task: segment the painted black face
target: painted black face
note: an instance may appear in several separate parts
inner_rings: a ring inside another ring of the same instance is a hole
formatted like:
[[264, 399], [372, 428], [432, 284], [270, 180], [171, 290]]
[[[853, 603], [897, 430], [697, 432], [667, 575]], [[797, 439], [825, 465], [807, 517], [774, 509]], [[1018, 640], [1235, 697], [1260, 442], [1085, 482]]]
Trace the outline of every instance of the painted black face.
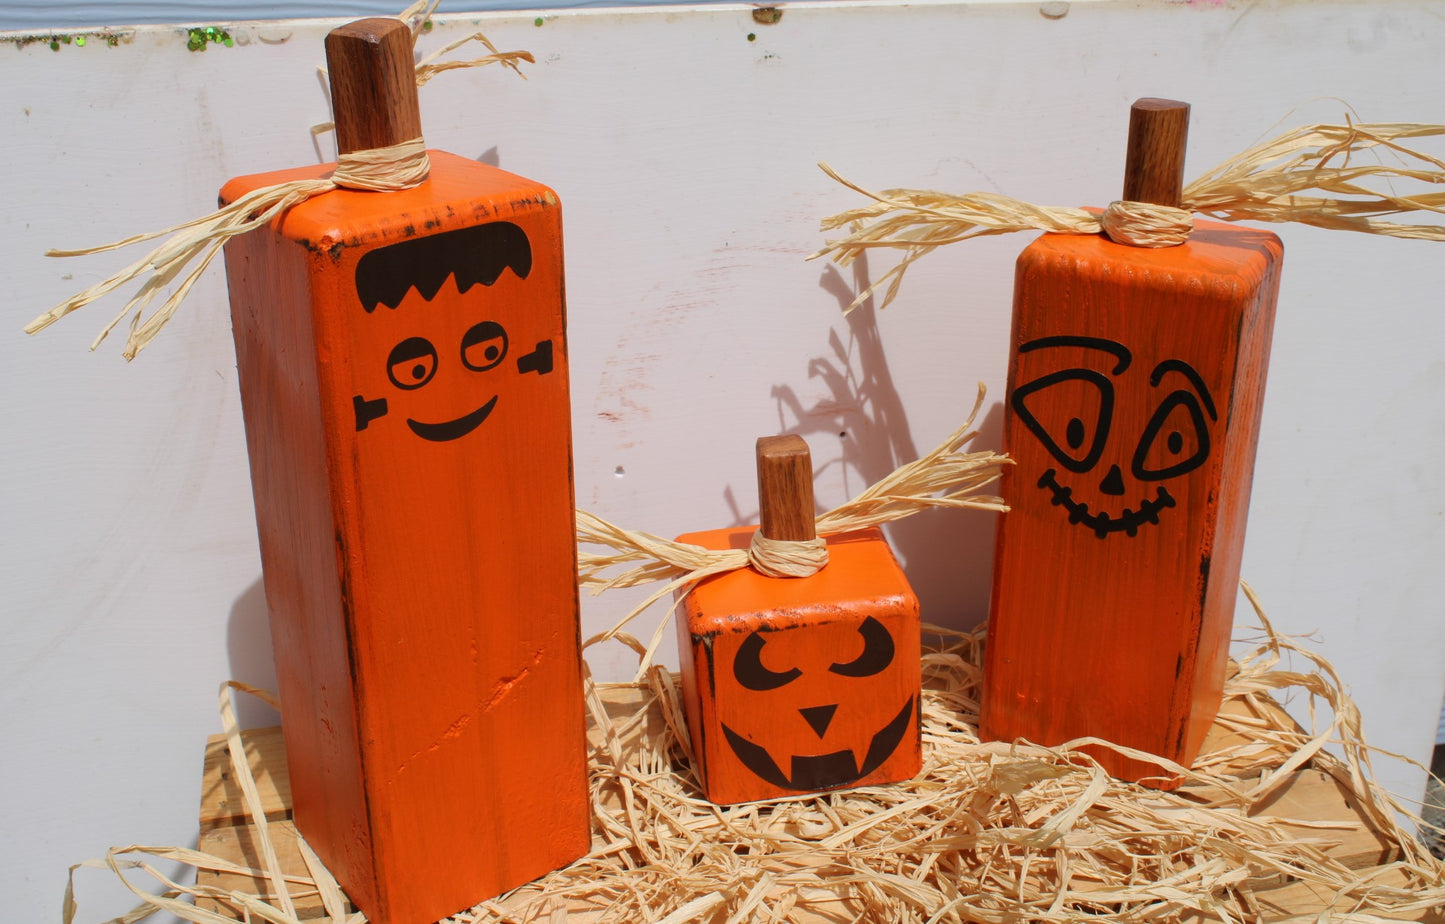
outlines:
[[[416, 391], [432, 381], [443, 361], [434, 345], [424, 337], [415, 336], [404, 339], [391, 350], [386, 360], [387, 376], [392, 386], [403, 391]], [[471, 326], [461, 337], [459, 358], [461, 366], [473, 373], [485, 373], [501, 365], [509, 350], [506, 330], [496, 321], [484, 320]], [[486, 402], [465, 414], [450, 420], [430, 422], [407, 418], [406, 422], [411, 432], [424, 439], [436, 442], [450, 441], [469, 434], [484, 422], [497, 404], [498, 396], [494, 394]], [[553, 363], [551, 340], [539, 342], [533, 351], [517, 360], [518, 372], [546, 374], [552, 371]], [[367, 400], [357, 394], [353, 399], [358, 431], [366, 429], [369, 422], [389, 412], [386, 398]]]
[[[785, 773], [765, 747], [750, 741], [722, 722], [722, 731], [736, 757], [752, 772], [772, 785], [795, 791], [813, 791], [846, 786], [874, 772], [896, 751], [913, 722], [914, 700], [909, 696], [897, 713], [869, 737], [861, 764], [854, 749], [845, 749], [819, 755], [791, 755], [789, 772]], [[863, 678], [881, 673], [894, 661], [895, 649], [893, 639], [884, 624], [869, 616], [858, 627], [864, 642], [863, 652], [852, 661], [830, 664], [828, 672], [847, 678]], [[760, 657], [766, 643], [766, 634], [754, 630], [740, 646], [733, 664], [733, 676], [746, 690], [765, 691], [784, 687], [803, 675], [797, 666], [784, 671], [773, 671], [764, 666]], [[800, 708], [799, 713], [820, 740], [824, 736], [841, 704], [831, 703]]]
[[[355, 277], [358, 297], [365, 312], [372, 313], [382, 306], [396, 310], [414, 290], [423, 302], [433, 303], [449, 278], [454, 283], [457, 296], [465, 296], [474, 286], [493, 287], [507, 270], [524, 281], [532, 270], [532, 254], [527, 236], [519, 226], [504, 220], [406, 240], [365, 253], [359, 260]], [[460, 331], [463, 324], [450, 309], [418, 314], [412, 333], [394, 345], [384, 360], [388, 383], [402, 393], [420, 391], [441, 374], [486, 373], [500, 366], [508, 355], [509, 344], [507, 330], [497, 320], [481, 320]], [[495, 392], [485, 401], [450, 420], [405, 419], [414, 435], [431, 442], [449, 442], [473, 432], [491, 415], [499, 399]], [[516, 361], [517, 372], [544, 375], [553, 371], [552, 341], [545, 340]], [[358, 432], [389, 412], [389, 397], [371, 398], [356, 394], [352, 400]], [[467, 302], [469, 310], [486, 302]]]
[[[1063, 368], [1042, 375], [1014, 389], [1010, 407], [1060, 466], [1047, 468], [1039, 478], [1036, 486], [1051, 493], [1051, 502], [1067, 511], [1069, 522], [1091, 529], [1100, 540], [1119, 532], [1136, 537], [1141, 526], [1158, 523], [1161, 511], [1178, 503], [1161, 482], [1187, 474], [1202, 465], [1211, 453], [1210, 424], [1218, 419], [1213, 400], [1201, 376], [1190, 364], [1174, 358], [1161, 362], [1150, 372], [1142, 406], [1135, 406], [1142, 388], [1125, 377], [1133, 358], [1123, 344], [1098, 338], [1063, 336], [1032, 340], [1020, 346], [1020, 353], [1053, 348], [1080, 348], [1113, 356], [1115, 362], [1107, 374], [1089, 367]], [[1115, 396], [1119, 390], [1132, 397], [1122, 404]], [[1122, 387], [1133, 383], [1133, 393]], [[1127, 477], [1120, 463], [1128, 464]]]

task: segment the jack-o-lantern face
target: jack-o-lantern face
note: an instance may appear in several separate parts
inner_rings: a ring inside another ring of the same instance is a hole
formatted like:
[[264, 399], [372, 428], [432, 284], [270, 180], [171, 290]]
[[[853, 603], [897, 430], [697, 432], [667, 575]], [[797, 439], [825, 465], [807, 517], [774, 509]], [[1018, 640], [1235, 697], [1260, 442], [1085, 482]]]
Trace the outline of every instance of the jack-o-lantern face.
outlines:
[[[732, 753], [747, 770], [774, 786], [793, 791], [814, 791], [846, 786], [872, 774], [898, 750], [914, 721], [915, 697], [898, 684], [895, 639], [883, 623], [869, 615], [860, 622], [846, 621], [747, 633], [732, 655], [730, 674], [737, 684], [726, 700], [719, 696], [719, 725]], [[829, 652], [846, 652], [842, 661]]]
[[[1166, 483], [1199, 468], [1210, 457], [1213, 429], [1219, 417], [1208, 387], [1195, 367], [1177, 358], [1162, 359], [1146, 371], [1146, 366], [1134, 367], [1130, 350], [1113, 340], [1078, 336], [1050, 336], [1026, 342], [1019, 346], [1021, 378], [1034, 374], [1012, 392], [1011, 409], [1059, 465], [1045, 469], [1036, 486], [1050, 494], [1052, 504], [1065, 510], [1069, 522], [1091, 530], [1100, 540], [1119, 533], [1135, 537], [1143, 526], [1158, 524], [1161, 514], [1178, 503]], [[1061, 367], [1047, 358], [1063, 350], [1084, 360], [1078, 365]]]
[[[705, 798], [722, 805], [856, 786], [881, 785], [913, 777], [922, 765], [919, 708], [921, 694], [919, 605], [899, 565], [878, 530], [828, 536], [829, 565], [808, 578], [770, 578], [748, 567], [702, 580], [682, 597], [678, 638], [683, 690], [697, 779]], [[743, 527], [683, 535], [678, 541], [713, 549], [748, 548], [755, 529]]]
[[[449, 442], [470, 434], [487, 420], [499, 401], [498, 381], [509, 352], [509, 331], [488, 313], [505, 308], [510, 286], [521, 284], [531, 271], [532, 255], [527, 235], [511, 222], [496, 222], [414, 239], [367, 252], [356, 268], [357, 293], [363, 309], [374, 315], [373, 323], [394, 329], [389, 350], [358, 371], [367, 390], [381, 390], [386, 396], [371, 398], [359, 393], [352, 399], [357, 431], [365, 430], [372, 421], [400, 408], [409, 432], [429, 442]], [[552, 340], [543, 340], [530, 352], [516, 359], [517, 372], [547, 374], [553, 369]], [[375, 314], [384, 305], [389, 312]]]

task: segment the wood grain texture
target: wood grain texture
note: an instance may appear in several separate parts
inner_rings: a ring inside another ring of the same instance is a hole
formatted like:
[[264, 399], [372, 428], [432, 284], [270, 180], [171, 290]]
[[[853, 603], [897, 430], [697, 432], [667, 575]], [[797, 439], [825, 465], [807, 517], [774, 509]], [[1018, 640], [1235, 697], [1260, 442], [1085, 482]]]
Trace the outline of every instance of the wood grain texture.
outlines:
[[328, 34], [325, 44], [338, 149], [342, 154], [390, 146], [422, 136], [418, 96], [414, 67], [413, 40], [409, 27], [396, 18], [369, 18], [338, 27]]
[[[250, 869], [263, 869], [263, 857], [257, 828], [250, 823], [203, 830], [198, 840], [198, 850], [227, 860]], [[286, 818], [268, 824], [267, 829], [280, 866], [287, 874], [310, 876], [300, 848], [301, 839], [288, 813]], [[260, 895], [270, 894], [271, 888], [269, 881], [238, 873], [232, 873], [200, 868], [195, 875], [198, 885]], [[293, 899], [297, 917], [302, 921], [328, 918], [319, 893], [313, 891]], [[245, 920], [239, 906], [219, 899], [197, 898], [197, 907], [224, 915], [222, 920]]]
[[[1117, 245], [1099, 236], [1045, 235], [1018, 258], [1004, 445], [1016, 464], [1005, 471], [1001, 489], [1012, 510], [1000, 522], [991, 606], [981, 735], [997, 739], [1025, 738], [1048, 746], [1091, 735], [1191, 764], [1219, 705], [1235, 602], [1282, 250], [1274, 234], [1201, 222], [1188, 244], [1156, 250]], [[1158, 768], [1100, 750], [1097, 755], [1112, 774], [1133, 779], [1158, 775]]]
[[[423, 187], [396, 193], [334, 192], [295, 207], [279, 224], [228, 243], [226, 260], [258, 525], [298, 825], [361, 910], [391, 924], [428, 924], [565, 864], [584, 852], [588, 842], [559, 203], [549, 188], [486, 165], [432, 151], [433, 176]], [[222, 192], [226, 200], [283, 179], [323, 174], [330, 164], [234, 180]]]
[[1122, 200], [1144, 202], [1178, 208], [1181, 200], [1190, 106], [1186, 102], [1142, 97], [1131, 106]]
[[[919, 603], [878, 529], [828, 537], [830, 564], [809, 578], [770, 578], [748, 568], [702, 580], [683, 600], [677, 636], [687, 714], [698, 775], [707, 799], [723, 804], [897, 781], [915, 776], [921, 765], [918, 710], [921, 683]], [[678, 540], [718, 549], [748, 547], [753, 527], [686, 534]]]
[[815, 539], [813, 477], [810, 452], [802, 436], [789, 435], [758, 438], [756, 445], [756, 460], [760, 514], [760, 530], [765, 537], [776, 540], [805, 541]]
[[[284, 742], [279, 726], [242, 730], [241, 737], [249, 764], [259, 769], [253, 774], [262, 809], [268, 820], [290, 817], [292, 802]], [[201, 796], [200, 823], [202, 832], [215, 828], [249, 822], [249, 814], [244, 804], [242, 792], [233, 773], [226, 737], [222, 735], [213, 735], [206, 741]]]

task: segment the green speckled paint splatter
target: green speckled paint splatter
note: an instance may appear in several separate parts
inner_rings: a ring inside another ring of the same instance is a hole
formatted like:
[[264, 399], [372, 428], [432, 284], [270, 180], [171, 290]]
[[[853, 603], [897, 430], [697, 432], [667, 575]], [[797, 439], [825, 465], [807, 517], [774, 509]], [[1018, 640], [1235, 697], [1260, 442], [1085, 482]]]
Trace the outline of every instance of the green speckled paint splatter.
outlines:
[[226, 30], [213, 26], [208, 27], [195, 27], [188, 30], [187, 48], [193, 52], [206, 50], [208, 44], [215, 43], [230, 47], [234, 47], [234, 39]]

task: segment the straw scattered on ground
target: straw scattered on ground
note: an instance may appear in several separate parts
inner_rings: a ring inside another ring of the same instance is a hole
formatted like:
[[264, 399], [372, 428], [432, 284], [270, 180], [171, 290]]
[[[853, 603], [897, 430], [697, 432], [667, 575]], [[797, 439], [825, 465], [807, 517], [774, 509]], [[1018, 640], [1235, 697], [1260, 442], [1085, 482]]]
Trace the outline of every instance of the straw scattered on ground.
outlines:
[[[1258, 645], [1240, 658], [1226, 685], [1225, 738], [1188, 770], [1159, 761], [1184, 779], [1177, 791], [1166, 792], [1111, 780], [1080, 748], [1087, 740], [1059, 748], [979, 741], [976, 732], [984, 636], [936, 630], [938, 641], [922, 653], [924, 770], [905, 784], [722, 808], [700, 799], [693, 777], [678, 680], [657, 666], [639, 684], [587, 685], [594, 848], [587, 858], [451, 920], [452, 924], [562, 924], [567, 921], [739, 924], [743, 922], [1147, 922], [1288, 920], [1268, 913], [1268, 890], [1295, 880], [1334, 898], [1335, 913], [1299, 920], [1374, 921], [1385, 915], [1417, 915], [1445, 905], [1445, 867], [1405, 827], [1412, 815], [1377, 786], [1356, 709], [1328, 661], [1274, 632], [1246, 586], [1264, 628]], [[1350, 826], [1331, 822], [1280, 822], [1266, 802], [1307, 766], [1334, 779], [1395, 860], [1366, 870], [1350, 869], [1329, 853]], [[217, 869], [234, 863], [175, 848], [124, 848], [88, 865], [109, 866], [119, 875], [140, 869], [162, 879], [165, 910], [202, 924], [245, 920], [292, 924], [289, 902], [207, 888], [207, 895], [239, 909], [234, 916], [197, 910], [184, 899], [200, 890], [159, 876], [155, 858]], [[365, 919], [341, 905], [334, 883], [308, 854], [313, 876], [284, 876], [293, 898], [321, 891], [330, 897], [328, 924], [358, 924]], [[1275, 696], [1307, 697], [1318, 728], [1301, 730], [1270, 719]], [[118, 921], [139, 921], [145, 905]]]

